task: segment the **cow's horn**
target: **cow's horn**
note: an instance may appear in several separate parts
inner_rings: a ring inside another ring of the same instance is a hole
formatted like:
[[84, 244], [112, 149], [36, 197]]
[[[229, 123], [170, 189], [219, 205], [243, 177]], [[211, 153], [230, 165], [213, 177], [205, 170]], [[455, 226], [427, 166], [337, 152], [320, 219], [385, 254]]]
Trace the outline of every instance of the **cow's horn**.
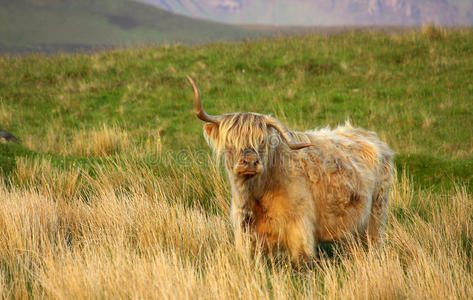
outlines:
[[290, 149], [295, 150], [296, 150], [312, 146], [316, 146], [314, 144], [310, 143], [296, 143], [294, 142], [288, 129], [279, 121], [271, 117], [267, 117], [267, 125], [272, 127], [276, 129], [281, 135], [286, 142]]
[[202, 103], [200, 97], [200, 93], [196, 83], [195, 82], [191, 77], [187, 75], [187, 78], [191, 84], [193, 88], [194, 94], [194, 110], [197, 117], [202, 120], [206, 122], [216, 123], [216, 124], [220, 123], [220, 116], [217, 116], [209, 115], [203, 110]]

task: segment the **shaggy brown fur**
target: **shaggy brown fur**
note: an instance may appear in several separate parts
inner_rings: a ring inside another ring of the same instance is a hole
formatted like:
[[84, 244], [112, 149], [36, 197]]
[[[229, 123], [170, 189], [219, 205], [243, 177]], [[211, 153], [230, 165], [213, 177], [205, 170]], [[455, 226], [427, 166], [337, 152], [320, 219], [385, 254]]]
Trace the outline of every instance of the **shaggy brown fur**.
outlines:
[[[349, 123], [334, 130], [326, 129], [302, 132], [290, 132], [296, 142], [311, 142], [314, 146], [298, 150], [290, 150], [277, 131], [266, 124], [266, 116], [251, 113], [245, 114], [237, 113], [224, 116], [219, 125], [211, 123], [205, 124], [205, 135], [210, 144], [218, 154], [224, 154], [225, 164], [231, 184], [232, 192], [232, 217], [237, 237], [245, 230], [256, 234], [266, 251], [271, 252], [277, 248], [283, 247], [288, 250], [293, 261], [313, 257], [316, 243], [322, 241], [341, 240], [354, 233], [366, 233], [372, 241], [377, 244], [381, 242], [386, 220], [388, 204], [388, 193], [393, 181], [394, 170], [392, 162], [393, 152], [371, 132], [354, 128]], [[241, 153], [248, 148], [254, 149], [262, 159], [263, 169], [261, 173], [249, 179], [239, 176], [232, 171]]]
[[302, 132], [291, 132], [277, 120], [269, 116], [253, 113], [236, 113], [217, 116], [208, 115], [202, 108], [199, 91], [194, 81], [188, 76], [194, 90], [194, 102], [196, 115], [201, 119], [208, 122], [204, 126], [204, 136], [217, 154], [218, 160], [223, 155], [232, 190], [232, 206], [231, 211], [237, 245], [246, 231], [257, 238], [254, 240], [268, 252], [281, 248], [287, 248], [293, 262], [313, 258], [316, 242], [342, 240], [351, 235], [366, 235], [375, 245], [381, 242], [386, 220], [389, 198], [389, 191], [394, 180], [393, 153], [386, 144], [379, 140], [375, 133], [353, 127], [348, 123], [333, 130], [325, 129]]

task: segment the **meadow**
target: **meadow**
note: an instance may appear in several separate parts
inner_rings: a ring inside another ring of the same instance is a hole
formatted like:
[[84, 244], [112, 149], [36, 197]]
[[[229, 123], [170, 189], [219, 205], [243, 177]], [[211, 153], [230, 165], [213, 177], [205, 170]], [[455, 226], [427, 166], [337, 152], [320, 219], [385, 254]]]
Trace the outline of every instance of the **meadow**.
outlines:
[[[427, 26], [417, 30], [388, 33], [378, 31], [352, 32], [330, 35], [323, 34], [193, 46], [170, 45], [101, 52], [96, 54], [0, 56], [0, 128], [14, 132], [21, 144], [0, 143], [0, 290], [3, 298], [67, 298], [250, 299], [367, 299], [469, 299], [473, 293], [473, 177], [473, 29], [448, 29]], [[275, 259], [234, 247], [229, 215], [230, 192], [223, 166], [217, 164], [202, 136], [202, 122], [193, 115], [192, 90], [185, 78], [188, 73], [199, 85], [205, 109], [212, 114], [239, 111], [252, 111], [273, 115], [292, 129], [301, 130], [338, 125], [349, 119], [353, 125], [376, 131], [396, 152], [397, 179], [391, 193], [391, 204], [384, 247], [375, 249], [354, 243], [346, 250], [330, 244], [320, 246], [317, 262], [301, 270], [283, 257]]]

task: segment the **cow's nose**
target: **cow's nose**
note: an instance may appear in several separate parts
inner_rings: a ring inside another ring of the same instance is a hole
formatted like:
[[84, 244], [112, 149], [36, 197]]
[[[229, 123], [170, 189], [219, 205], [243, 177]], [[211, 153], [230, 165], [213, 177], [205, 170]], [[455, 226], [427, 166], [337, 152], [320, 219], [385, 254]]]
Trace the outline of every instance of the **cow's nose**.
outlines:
[[246, 158], [242, 158], [240, 161], [241, 164], [251, 168], [252, 167], [257, 167], [260, 163], [260, 162], [259, 158], [254, 158], [244, 157]]

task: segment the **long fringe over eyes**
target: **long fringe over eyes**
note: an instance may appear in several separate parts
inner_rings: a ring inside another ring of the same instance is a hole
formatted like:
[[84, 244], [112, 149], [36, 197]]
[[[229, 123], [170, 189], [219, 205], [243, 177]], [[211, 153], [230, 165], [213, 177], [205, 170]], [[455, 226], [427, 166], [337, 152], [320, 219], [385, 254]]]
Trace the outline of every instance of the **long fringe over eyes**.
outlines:
[[257, 152], [263, 144], [267, 146], [270, 132], [266, 122], [266, 116], [254, 113], [237, 113], [231, 114], [223, 115], [221, 121], [218, 126], [218, 132], [212, 132], [212, 136], [210, 138], [204, 131], [204, 135], [208, 142], [212, 147], [219, 158], [225, 150], [230, 150], [237, 153], [249, 148]]

